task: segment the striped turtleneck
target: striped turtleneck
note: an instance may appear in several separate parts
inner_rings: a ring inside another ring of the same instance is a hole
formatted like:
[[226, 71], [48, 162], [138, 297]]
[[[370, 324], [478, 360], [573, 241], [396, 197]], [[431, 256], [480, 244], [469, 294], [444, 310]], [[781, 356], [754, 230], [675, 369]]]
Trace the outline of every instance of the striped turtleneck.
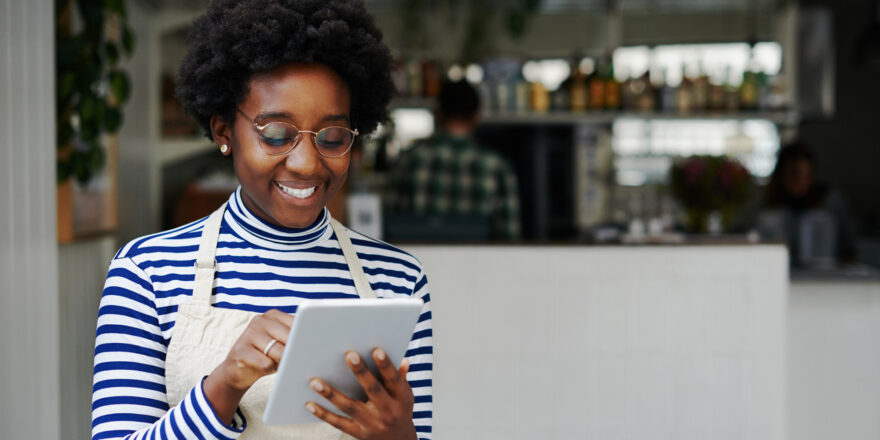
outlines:
[[[178, 305], [190, 300], [194, 282], [194, 264], [205, 218], [175, 229], [133, 240], [122, 247], [111, 262], [100, 305], [97, 328], [92, 413], [93, 439], [124, 438], [187, 438], [232, 439], [244, 432], [246, 420], [239, 418], [234, 426], [228, 426], [218, 419], [197, 382], [181, 404], [169, 408], [165, 391], [164, 363], [168, 345], [173, 335]], [[282, 228], [262, 220], [243, 205], [240, 188], [229, 197], [221, 226], [216, 255], [218, 265], [212, 302], [215, 307], [262, 313], [274, 308], [292, 314], [303, 299], [356, 297], [357, 293], [339, 244], [331, 227], [329, 212], [325, 209], [311, 226], [300, 229]], [[424, 300], [425, 306], [406, 355], [411, 365], [407, 378], [415, 394], [414, 421], [420, 438], [431, 439], [433, 353], [430, 302], [426, 277], [419, 262], [412, 256], [392, 246], [351, 231], [351, 239], [372, 288], [378, 297], [415, 296]]]

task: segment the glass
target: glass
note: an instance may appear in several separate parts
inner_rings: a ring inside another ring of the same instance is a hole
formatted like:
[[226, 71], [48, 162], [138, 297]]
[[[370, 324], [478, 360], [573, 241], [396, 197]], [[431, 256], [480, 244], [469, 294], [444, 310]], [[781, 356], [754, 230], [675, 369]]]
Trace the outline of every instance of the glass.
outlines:
[[264, 124], [258, 124], [252, 120], [237, 107], [238, 112], [247, 120], [253, 124], [258, 134], [260, 146], [268, 155], [283, 155], [288, 153], [300, 143], [303, 133], [309, 133], [312, 137], [312, 142], [319, 154], [325, 157], [332, 158], [341, 157], [348, 153], [359, 131], [344, 127], [334, 126], [324, 128], [316, 132], [299, 129], [293, 125], [285, 122], [275, 121]]

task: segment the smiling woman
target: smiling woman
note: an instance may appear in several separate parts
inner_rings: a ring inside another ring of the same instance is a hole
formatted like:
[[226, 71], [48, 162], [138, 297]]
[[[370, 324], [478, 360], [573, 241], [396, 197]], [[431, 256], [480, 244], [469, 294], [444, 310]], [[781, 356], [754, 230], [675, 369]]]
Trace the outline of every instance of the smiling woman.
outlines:
[[[432, 402], [432, 318], [426, 277], [418, 260], [405, 252], [345, 228], [330, 217], [326, 204], [346, 180], [351, 146], [359, 133], [370, 133], [384, 117], [391, 94], [390, 55], [374, 22], [360, 1], [223, 0], [213, 2], [193, 26], [189, 51], [180, 69], [179, 98], [223, 154], [231, 157], [240, 186], [213, 215], [176, 229], [136, 239], [121, 248], [111, 263], [99, 310], [93, 390], [93, 438], [197, 438], [396, 439], [431, 438]], [[352, 400], [318, 377], [309, 382], [317, 395], [306, 407], [315, 415], [315, 424], [280, 427], [262, 425], [262, 415], [297, 307], [304, 299], [417, 296], [425, 303], [404, 360], [398, 366], [378, 346], [372, 354], [380, 375], [374, 376], [355, 353], [339, 353], [370, 396], [366, 402]], [[336, 405], [347, 417], [330, 412], [318, 401]]]

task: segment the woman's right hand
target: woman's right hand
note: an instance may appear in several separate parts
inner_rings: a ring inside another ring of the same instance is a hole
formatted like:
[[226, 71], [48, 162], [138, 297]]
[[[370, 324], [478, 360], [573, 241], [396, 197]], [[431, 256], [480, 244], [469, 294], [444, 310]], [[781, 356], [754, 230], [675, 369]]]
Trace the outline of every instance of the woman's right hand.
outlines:
[[[235, 411], [246, 391], [260, 378], [275, 372], [284, 349], [294, 317], [275, 308], [253, 318], [246, 329], [239, 337], [230, 350], [225, 360], [204, 380], [203, 387], [206, 396], [220, 419], [228, 425], [232, 423]], [[265, 355], [264, 350], [273, 339], [277, 341]]]

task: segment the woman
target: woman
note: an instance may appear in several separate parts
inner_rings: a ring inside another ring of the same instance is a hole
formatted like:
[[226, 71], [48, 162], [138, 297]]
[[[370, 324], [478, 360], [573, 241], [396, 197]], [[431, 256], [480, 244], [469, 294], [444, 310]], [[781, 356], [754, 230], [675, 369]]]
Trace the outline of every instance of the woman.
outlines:
[[[212, 216], [176, 229], [137, 239], [123, 246], [111, 262], [98, 317], [93, 396], [93, 438], [207, 438], [398, 439], [431, 438], [432, 326], [427, 281], [418, 261], [399, 249], [347, 230], [330, 218], [325, 205], [346, 180], [350, 148], [357, 135], [372, 131], [384, 116], [391, 93], [389, 50], [381, 43], [381, 34], [361, 2], [344, 0], [222, 0], [213, 2], [205, 15], [194, 21], [189, 51], [181, 66], [178, 95], [224, 156], [231, 156], [240, 187]], [[315, 401], [306, 404], [318, 423], [279, 428], [261, 425], [261, 417], [298, 303], [307, 298], [416, 296], [426, 302], [404, 362], [395, 367], [380, 348], [372, 352], [381, 377], [373, 376], [355, 352], [346, 353], [344, 359], [369, 395], [367, 403], [352, 400], [317, 377], [310, 382], [311, 387], [349, 417], [337, 416]]]
[[782, 235], [788, 244], [791, 264], [796, 267], [809, 262], [801, 261], [801, 250], [804, 238], [800, 228], [810, 212], [827, 212], [833, 221], [833, 228], [829, 231], [834, 238], [835, 248], [833, 252], [838, 263], [851, 263], [856, 261], [856, 251], [855, 242], [856, 230], [848, 208], [841, 194], [833, 188], [816, 180], [817, 163], [811, 148], [802, 141], [796, 141], [782, 147], [779, 152], [776, 166], [766, 187], [763, 216], [770, 219], [776, 213], [783, 213], [783, 223], [784, 231], [775, 231], [777, 235]]

